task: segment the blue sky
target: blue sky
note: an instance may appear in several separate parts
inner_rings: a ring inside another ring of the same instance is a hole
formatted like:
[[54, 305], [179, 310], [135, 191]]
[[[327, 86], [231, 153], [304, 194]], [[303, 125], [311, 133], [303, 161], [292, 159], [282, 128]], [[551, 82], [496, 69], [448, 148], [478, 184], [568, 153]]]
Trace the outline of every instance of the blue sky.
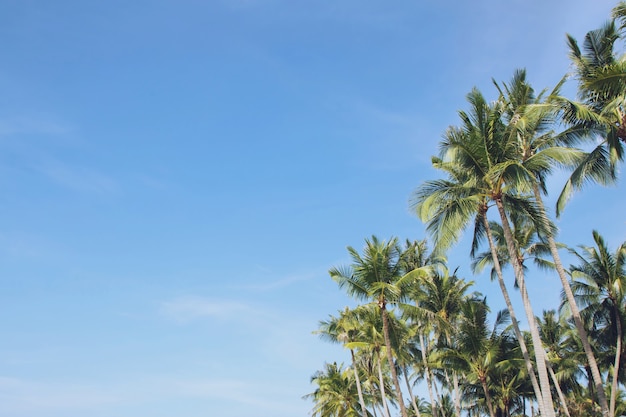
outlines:
[[[422, 1], [418, 2], [239, 0], [80, 1], [0, 0], [0, 219], [0, 416], [31, 417], [126, 416], [231, 416], [290, 417], [307, 415], [312, 405], [300, 397], [313, 390], [308, 378], [327, 361], [344, 360], [345, 353], [311, 335], [318, 322], [351, 302], [328, 277], [328, 268], [349, 262], [345, 246], [360, 247], [367, 236], [422, 239], [425, 229], [408, 209], [409, 194], [423, 181], [438, 176], [429, 166], [444, 128], [455, 123], [468, 91], [476, 85], [493, 98], [491, 79], [508, 80], [516, 68], [526, 67], [536, 89], [552, 87], [569, 68], [565, 39], [566, 31], [580, 38], [607, 18], [613, 1]], [[591, 243], [591, 230], [596, 227], [614, 247], [626, 237], [624, 185], [608, 189], [590, 187], [575, 197], [560, 221], [561, 239], [568, 244]], [[560, 292], [553, 276], [529, 277], [536, 309], [554, 307]], [[499, 309], [497, 291], [484, 277], [472, 277], [467, 270], [467, 244], [462, 241], [449, 257]], [[555, 178], [552, 187], [556, 190], [563, 178]]]

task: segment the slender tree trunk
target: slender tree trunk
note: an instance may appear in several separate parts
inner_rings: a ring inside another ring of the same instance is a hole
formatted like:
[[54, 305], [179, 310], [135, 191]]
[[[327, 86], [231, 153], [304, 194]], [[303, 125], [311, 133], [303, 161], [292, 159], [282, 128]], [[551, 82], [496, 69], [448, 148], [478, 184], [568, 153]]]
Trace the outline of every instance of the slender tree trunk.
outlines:
[[379, 305], [382, 313], [383, 325], [383, 332], [385, 340], [386, 350], [386, 354], [389, 364], [392, 378], [395, 386], [396, 392], [397, 401], [398, 401], [402, 417], [408, 417], [407, 411], [404, 403], [398, 376], [396, 371], [392, 353], [391, 344], [389, 333], [388, 312], [383, 301]]
[[492, 401], [487, 384], [486, 379], [485, 377], [480, 377], [481, 384], [485, 394], [485, 399], [490, 415], [490, 417], [495, 417], [495, 412], [493, 406]]
[[518, 256], [518, 253], [504, 208], [501, 198], [496, 198], [495, 200], [501, 219], [507, 247], [517, 282], [519, 286], [533, 344], [540, 385], [542, 394], [542, 401], [538, 403], [540, 407], [542, 417], [555, 417], [554, 403], [552, 397], [548, 373], [546, 368], [545, 353], [539, 333], [535, 317], [526, 288], [524, 274], [522, 266]]
[[[599, 403], [604, 417], [613, 417], [613, 413], [610, 412], [603, 386], [602, 378], [584, 325], [580, 316], [580, 312], [577, 305], [565, 271], [562, 264], [554, 238], [550, 232], [547, 224], [544, 224], [546, 231], [549, 248], [555, 264], [556, 269], [565, 293], [568, 304], [571, 310], [575, 325], [582, 343], [592, 374], [593, 380], [596, 387], [596, 391]], [[546, 215], [545, 209], [541, 195], [537, 183], [533, 183], [533, 189], [536, 202], [544, 216]]]
[[[441, 401], [438, 401], [439, 411], [440, 409], [441, 416], [445, 416], [446, 415], [444, 407], [443, 398], [443, 394], [439, 392], [438, 386], [435, 382], [433, 385], [434, 386], [435, 394], [438, 399], [441, 399]], [[432, 374], [432, 370], [431, 373], [431, 380], [435, 381], [434, 380], [434, 376]]]
[[404, 377], [405, 381], [410, 398], [411, 399], [411, 403], [416, 415], [416, 417], [421, 417], [421, 414], [417, 405], [410, 382], [408, 372], [403, 367]]
[[610, 416], [615, 416], [615, 406], [618, 390], [618, 380], [620, 364], [621, 360], [622, 342], [622, 328], [620, 316], [620, 312], [615, 310], [616, 318], [616, 330], [617, 336], [616, 353], [614, 363], [612, 381], [611, 389], [610, 408]]
[[[453, 381], [451, 385], [449, 373], [445, 369], [445, 376], [448, 387], [452, 387], [453, 388], [448, 390], [450, 391], [454, 400], [455, 414], [456, 417], [461, 417], [461, 407], [457, 372], [454, 370], [452, 370], [452, 379]], [[446, 333], [446, 338], [448, 346], [452, 346], [452, 342], [450, 334]]]
[[[452, 395], [452, 385], [449, 374], [447, 369], [443, 369], [444, 377], [446, 382], [445, 387], [450, 395], [451, 393]], [[449, 344], [449, 340], [448, 338], [448, 342]], [[451, 344], [447, 345], [450, 346], [450, 345]]]
[[486, 214], [482, 216], [492, 257], [494, 267], [501, 291], [511, 318], [514, 332], [518, 340], [527, 371], [536, 397], [538, 402], [542, 402], [541, 390], [537, 381], [533, 365], [522, 333], [519, 327], [519, 325], [504, 279], [496, 248], [493, 239], [492, 234]]
[[548, 361], [547, 363], [547, 367], [552, 380], [555, 387], [557, 391], [558, 396], [564, 412], [565, 413], [567, 417], [571, 417], [567, 406], [566, 400], [562, 391], [560, 387], [560, 385], [552, 368], [552, 367]]
[[426, 352], [427, 347], [426, 346], [424, 338], [424, 335], [421, 331], [419, 334], [421, 347], [422, 347], [421, 351], [426, 381], [430, 400], [431, 406], [431, 412], [433, 417], [437, 417], [436, 402], [433, 394], [432, 381], [430, 375], [430, 370], [428, 364]]
[[453, 381], [454, 391], [455, 405], [455, 409], [457, 417], [461, 417], [461, 401], [459, 388], [458, 373], [455, 371], [453, 371]]
[[350, 349], [351, 356], [354, 373], [356, 382], [360, 405], [361, 405], [362, 412], [363, 417], [367, 417], [367, 412], [362, 391], [362, 388], [355, 358], [354, 350]]
[[383, 407], [382, 407], [386, 417], [390, 417], [390, 413], [386, 397], [385, 387], [384, 383], [384, 379], [382, 369], [380, 356], [380, 352], [377, 352], [377, 365], [379, 377], [379, 382]]

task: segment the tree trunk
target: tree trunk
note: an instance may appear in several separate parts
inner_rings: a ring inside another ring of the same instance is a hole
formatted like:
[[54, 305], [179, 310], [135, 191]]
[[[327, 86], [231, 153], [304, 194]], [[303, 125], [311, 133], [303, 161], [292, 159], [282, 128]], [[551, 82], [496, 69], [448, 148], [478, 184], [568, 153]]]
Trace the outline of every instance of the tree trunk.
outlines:
[[379, 377], [379, 382], [381, 394], [382, 403], [383, 407], [382, 407], [386, 417], [390, 417], [390, 412], [388, 406], [388, 402], [387, 402], [383, 375], [380, 357], [380, 353], [381, 352], [377, 351], [377, 365]]
[[403, 367], [404, 371], [404, 377], [407, 388], [411, 401], [411, 403], [416, 415], [416, 417], [421, 417], [421, 414], [417, 405], [414, 394], [413, 393], [410, 382], [408, 373]]
[[457, 417], [461, 417], [461, 401], [459, 387], [458, 375], [456, 371], [453, 371], [453, 379], [454, 391], [455, 405], [455, 409]]
[[[444, 407], [443, 398], [443, 394], [440, 394], [438, 388], [437, 384], [434, 384], [434, 386], [435, 394], [436, 398], [441, 399], [438, 403], [441, 414], [441, 416], [446, 416], [446, 411]], [[435, 381], [434, 380], [434, 377], [431, 372], [431, 380]]]
[[616, 316], [616, 330], [617, 336], [616, 353], [614, 363], [612, 381], [611, 389], [610, 408], [610, 416], [615, 416], [615, 405], [618, 392], [618, 380], [621, 357], [622, 345], [622, 327], [621, 322], [620, 313], [617, 309], [615, 312]]
[[420, 339], [422, 358], [427, 386], [431, 405], [431, 412], [433, 417], [437, 417], [436, 402], [433, 394], [432, 383], [430, 376], [430, 372], [427, 359], [426, 350], [427, 348], [425, 343], [424, 336], [422, 332], [420, 332]]
[[560, 402], [567, 417], [571, 417], [567, 406], [566, 400], [562, 391], [560, 387], [560, 385], [552, 368], [549, 362], [547, 362], [547, 367], [550, 375], [559, 397]]
[[[452, 390], [448, 389], [452, 394], [454, 400], [455, 414], [456, 417], [461, 417], [461, 404], [459, 388], [458, 379], [458, 375], [456, 371], [452, 369], [453, 381], [451, 385], [450, 378], [447, 370], [445, 370], [445, 376], [448, 386], [448, 387], [453, 386]], [[449, 333], [446, 331], [446, 338], [448, 346], [452, 346], [452, 341]]]
[[541, 390], [537, 381], [533, 365], [518, 322], [505, 282], [494, 242], [488, 220], [485, 213], [483, 217], [483, 221], [493, 261], [495, 271], [498, 278], [498, 283], [511, 318], [514, 332], [518, 340], [525, 364], [537, 401], [542, 402]]
[[364, 400], [360, 379], [357, 368], [357, 364], [355, 360], [354, 350], [350, 349], [354, 373], [356, 382], [360, 405], [361, 405], [362, 412], [363, 417], [367, 417], [367, 411]]
[[490, 396], [487, 384], [486, 379], [483, 375], [482, 377], [480, 377], [481, 384], [485, 394], [485, 399], [490, 415], [490, 417], [495, 417], [495, 410], [494, 412], [491, 396]]
[[[596, 392], [601, 409], [604, 417], [613, 417], [613, 413], [610, 412], [603, 386], [602, 378], [585, 328], [570, 285], [565, 271], [562, 264], [554, 238], [550, 232], [547, 224], [544, 224], [546, 231], [549, 248], [555, 264], [556, 269], [565, 293], [567, 301], [572, 313], [573, 318], [591, 370], [594, 383], [596, 388]], [[545, 209], [538, 185], [534, 182], [533, 189], [536, 202], [544, 216], [546, 215]]]
[[393, 358], [389, 333], [388, 314], [387, 310], [383, 301], [379, 305], [382, 313], [383, 325], [383, 332], [385, 341], [386, 349], [386, 354], [389, 364], [392, 378], [395, 386], [396, 392], [397, 401], [398, 401], [402, 417], [408, 417], [401, 390]]
[[542, 417], [555, 417], [554, 403], [552, 397], [547, 369], [546, 370], [545, 353], [539, 333], [535, 317], [526, 288], [524, 274], [512, 233], [504, 208], [501, 198], [496, 198], [495, 200], [501, 219], [507, 247], [517, 282], [519, 286], [533, 344], [536, 363], [542, 395], [542, 401], [538, 402], [541, 412]]

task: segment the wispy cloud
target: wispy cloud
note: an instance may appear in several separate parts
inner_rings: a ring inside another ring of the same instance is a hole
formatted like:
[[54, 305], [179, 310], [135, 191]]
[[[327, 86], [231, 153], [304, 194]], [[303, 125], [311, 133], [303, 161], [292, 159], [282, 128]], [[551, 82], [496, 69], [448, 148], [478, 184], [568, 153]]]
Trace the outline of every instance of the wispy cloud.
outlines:
[[422, 156], [436, 153], [436, 140], [423, 140], [440, 137], [442, 127], [432, 120], [426, 118], [420, 111], [409, 106], [392, 108], [383, 103], [376, 103], [365, 97], [353, 96], [337, 96], [332, 98], [333, 104], [349, 121], [348, 125], [355, 131], [347, 132], [349, 136], [359, 137], [359, 152], [366, 152], [361, 159], [368, 168], [374, 167], [381, 170], [392, 171], [404, 170], [408, 167], [413, 167], [428, 160]]
[[13, 233], [4, 232], [0, 234], [0, 254], [13, 258], [32, 260], [56, 260], [63, 259], [67, 254], [67, 248], [63, 248], [58, 242], [51, 241], [41, 236], [32, 234], [11, 232]]
[[250, 381], [235, 379], [209, 379], [198, 378], [194, 379], [165, 379], [157, 382], [160, 386], [157, 389], [179, 396], [185, 397], [210, 398], [241, 404], [248, 405], [276, 412], [280, 410], [289, 410], [280, 399], [277, 392], [272, 392], [274, 388], [265, 386], [261, 381]]
[[0, 400], [2, 404], [2, 411], [13, 415], [36, 412], [47, 415], [51, 412], [82, 410], [86, 413], [93, 412], [103, 416], [108, 407], [113, 407], [118, 411], [138, 403], [160, 403], [188, 398], [206, 400], [208, 407], [219, 411], [236, 406], [252, 406], [273, 414], [288, 415], [301, 411], [285, 405], [277, 388], [265, 386], [262, 382], [225, 378], [176, 377], [168, 375], [153, 375], [149, 377], [127, 376], [122, 380], [105, 383], [94, 383], [90, 381], [74, 381], [70, 382], [46, 381], [0, 376]]
[[68, 126], [46, 117], [16, 117], [8, 119], [9, 118], [0, 119], [0, 137], [18, 134], [46, 134], [55, 135], [70, 133], [73, 129]]
[[169, 181], [149, 175], [145, 174], [140, 174], [135, 176], [135, 180], [140, 186], [151, 189], [159, 191], [168, 189], [172, 187], [172, 183]]
[[120, 402], [121, 398], [117, 394], [82, 383], [70, 384], [62, 384], [7, 377], [0, 377], [0, 401], [5, 412], [18, 412], [38, 410], [91, 408]]
[[57, 160], [49, 159], [44, 163], [40, 164], [37, 169], [52, 181], [59, 185], [76, 191], [103, 194], [108, 194], [118, 190], [118, 185], [111, 177], [91, 168], [85, 167], [73, 167]]
[[253, 283], [240, 285], [235, 286], [237, 289], [241, 289], [255, 291], [270, 291], [276, 289], [287, 287], [293, 284], [306, 281], [313, 279], [320, 274], [312, 273], [290, 275], [283, 278], [273, 279], [275, 280], [258, 281]]
[[203, 321], [213, 322], [217, 321], [228, 322], [230, 330], [245, 331], [249, 339], [253, 341], [258, 347], [257, 356], [267, 363], [277, 361], [290, 364], [290, 366], [296, 367], [306, 362], [310, 356], [311, 346], [311, 332], [316, 326], [318, 318], [296, 314], [293, 310], [287, 311], [277, 310], [255, 306], [238, 301], [226, 300], [218, 300], [195, 296], [178, 297], [162, 303], [159, 310], [160, 314], [168, 319], [180, 324], [187, 324], [198, 321]]
[[198, 319], [205, 318], [228, 319], [228, 318], [255, 315], [261, 313], [247, 304], [234, 301], [223, 301], [194, 296], [186, 296], [177, 298], [173, 300], [162, 303], [160, 310], [163, 315], [178, 322], [185, 323]]

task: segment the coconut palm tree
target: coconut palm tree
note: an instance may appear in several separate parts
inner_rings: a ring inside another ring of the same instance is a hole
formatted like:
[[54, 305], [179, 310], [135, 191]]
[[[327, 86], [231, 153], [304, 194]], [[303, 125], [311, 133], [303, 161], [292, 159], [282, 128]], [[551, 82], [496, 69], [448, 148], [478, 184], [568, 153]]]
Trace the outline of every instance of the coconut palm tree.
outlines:
[[[507, 135], [506, 127], [503, 122], [504, 105], [500, 101], [489, 105], [478, 90], [474, 89], [468, 96], [470, 112], [460, 112], [461, 127], [452, 127], [448, 129], [440, 146], [442, 156], [433, 159], [433, 165], [452, 176], [445, 180], [427, 181], [414, 194], [414, 206], [420, 218], [427, 223], [427, 229], [433, 236], [437, 246], [448, 247], [457, 240], [460, 234], [473, 216], [484, 216], [490, 202], [496, 206], [503, 230], [516, 281], [520, 287], [520, 292], [532, 336], [540, 389], [537, 396], [543, 416], [555, 416], [547, 369], [545, 365], [545, 357], [525, 283], [523, 267], [519, 260], [507, 213], [513, 211], [525, 213], [537, 229], [543, 230], [548, 223], [528, 194], [531, 190], [528, 183], [516, 165], [509, 163], [516, 158], [517, 146]], [[476, 228], [487, 230], [486, 222], [475, 222]]]
[[316, 390], [312, 393], [306, 395], [302, 398], [308, 399], [312, 399], [314, 403], [314, 407], [311, 413], [313, 417], [365, 417], [366, 415], [359, 413], [358, 399], [353, 378], [353, 374], [347, 370], [344, 370], [342, 364], [333, 363], [331, 364], [327, 363], [323, 370], [317, 372], [311, 377], [311, 382], [317, 385]]
[[366, 383], [370, 392], [378, 392], [380, 400], [379, 403], [386, 417], [391, 417], [388, 405], [397, 403], [388, 394], [393, 394], [393, 388], [389, 377], [390, 373], [389, 368], [389, 364], [386, 357], [386, 350], [383, 332], [383, 321], [378, 306], [370, 302], [369, 304], [361, 305], [353, 310], [356, 317], [359, 323], [359, 332], [356, 341], [348, 343], [347, 347], [352, 348], [357, 350], [357, 362], [361, 363], [361, 368], [366, 369], [367, 379]]
[[572, 287], [574, 293], [582, 308], [581, 314], [586, 316], [586, 323], [592, 323], [594, 330], [600, 329], [598, 340], [608, 339], [613, 341], [615, 351], [612, 372], [611, 396], [610, 401], [610, 415], [615, 415], [615, 406], [617, 398], [619, 375], [623, 350], [623, 325], [626, 315], [626, 242], [622, 243], [613, 254], [609, 249], [604, 239], [597, 231], [593, 231], [593, 237], [596, 247], [581, 246], [581, 252], [573, 250], [572, 253], [577, 257], [579, 264], [570, 267], [573, 282]]
[[482, 387], [485, 404], [491, 417], [496, 417], [495, 402], [492, 397], [492, 376], [496, 373], [495, 369], [501, 361], [505, 359], [506, 352], [502, 352], [504, 333], [500, 329], [509, 318], [508, 313], [500, 313], [492, 330], [489, 330], [487, 319], [488, 309], [485, 299], [465, 299], [461, 307], [462, 311], [456, 331], [455, 338], [456, 342], [454, 346], [446, 347], [440, 349], [437, 356], [446, 366], [462, 370], [469, 384], [478, 383]]
[[[468, 297], [467, 290], [472, 286], [474, 282], [467, 282], [453, 274], [449, 274], [446, 269], [441, 272], [436, 272], [420, 280], [418, 284], [412, 287], [409, 295], [415, 304], [402, 306], [404, 316], [411, 318], [415, 322], [428, 322], [433, 330], [436, 339], [444, 340], [448, 345], [452, 344], [452, 336], [464, 299]], [[452, 386], [455, 414], [459, 417], [461, 412], [460, 396], [457, 371], [451, 370], [453, 381]]]
[[340, 312], [339, 317], [330, 316], [329, 320], [325, 321], [320, 321], [317, 333], [325, 340], [335, 343], [341, 343], [344, 347], [349, 348], [352, 362], [352, 366], [358, 394], [362, 415], [367, 417], [367, 410], [363, 394], [362, 386], [359, 375], [359, 371], [357, 367], [354, 348], [348, 344], [358, 341], [359, 323], [355, 312], [346, 307], [343, 311]]
[[501, 88], [497, 83], [505, 109], [503, 118], [506, 125], [506, 135], [512, 143], [515, 151], [507, 155], [508, 161], [503, 161], [511, 171], [517, 173], [515, 185], [520, 186], [525, 182], [532, 191], [539, 214], [538, 219], [542, 227], [536, 230], [540, 238], [545, 241], [554, 261], [554, 268], [557, 272], [583, 346], [598, 394], [598, 401], [605, 415], [609, 415], [609, 407], [604, 395], [602, 378], [577, 305], [558, 251], [558, 246], [555, 240], [556, 230], [548, 219], [542, 196], [546, 191], [545, 183], [547, 175], [557, 166], [568, 167], [579, 162], [581, 154], [580, 150], [574, 149], [570, 146], [579, 141], [585, 129], [572, 128], [557, 134], [551, 130], [558, 112], [559, 104], [562, 100], [558, 94], [558, 85], [544, 101], [541, 94], [536, 98], [533, 89], [526, 80], [526, 72], [518, 69], [509, 84], [504, 83]]
[[[502, 227], [498, 223], [488, 221], [487, 214], [489, 200], [486, 191], [472, 185], [468, 177], [468, 171], [450, 163], [445, 163], [438, 158], [434, 158], [433, 166], [447, 173], [448, 180], [433, 181], [431, 187], [426, 187], [426, 192], [434, 202], [443, 202], [440, 212], [433, 216], [433, 221], [438, 221], [438, 215], [442, 218], [459, 219], [463, 222], [469, 222], [470, 215], [475, 214], [475, 225], [471, 256], [475, 259], [477, 272], [487, 264], [493, 264], [492, 279], [496, 277], [512, 321], [513, 328], [519, 342], [528, 375], [535, 394], [536, 400], [541, 403], [541, 391], [535, 375], [533, 363], [530, 358], [526, 344], [522, 335], [503, 275], [500, 259], [507, 261], [509, 257], [508, 250], [506, 246]], [[528, 241], [534, 233], [525, 232], [523, 237], [516, 232], [523, 229], [518, 227], [514, 232], [516, 241]], [[481, 254], [476, 253], [484, 238], [489, 244], [489, 251]], [[519, 223], [520, 215], [511, 217], [515, 223]], [[445, 228], [441, 228], [434, 233], [446, 232]], [[532, 230], [529, 226], [526, 230]]]
[[581, 353], [581, 346], [576, 332], [567, 321], [564, 316], [558, 316], [555, 310], [546, 310], [538, 320], [541, 336], [548, 353], [548, 360], [555, 387], [558, 391], [564, 413], [569, 417], [570, 416], [569, 407], [570, 401], [567, 400], [567, 394], [571, 397], [580, 396], [581, 392], [580, 386], [578, 382], [583, 375], [581, 369], [582, 363], [586, 363], [584, 353]]
[[624, 159], [624, 145], [626, 138], [626, 56], [616, 54], [616, 42], [621, 39], [620, 30], [624, 29], [626, 21], [626, 3], [620, 2], [613, 12], [614, 16], [622, 25], [618, 28], [616, 20], [611, 20], [600, 28], [587, 32], [581, 49], [576, 39], [569, 34], [567, 38], [571, 59], [575, 69], [575, 78], [578, 83], [578, 95], [583, 105], [569, 101], [563, 108], [563, 115], [566, 122], [581, 125], [589, 129], [589, 138], [594, 140], [599, 137], [601, 141], [574, 170], [558, 199], [557, 214], [561, 212], [573, 191], [580, 188], [589, 181], [609, 184], [614, 182], [617, 176], [616, 164]]
[[402, 417], [408, 417], [394, 363], [391, 340], [389, 332], [389, 314], [387, 306], [399, 303], [405, 295], [410, 278], [404, 275], [401, 260], [401, 250], [397, 238], [393, 238], [388, 241], [382, 241], [374, 236], [367, 240], [362, 255], [352, 247], [347, 247], [353, 262], [351, 266], [334, 268], [330, 270], [330, 275], [338, 284], [340, 288], [345, 288], [349, 294], [358, 299], [369, 300], [377, 305], [383, 321], [383, 332], [387, 357]]
[[[429, 252], [426, 240], [416, 241], [412, 241], [406, 240], [401, 259], [404, 271], [408, 274], [414, 271], [423, 272], [420, 275], [414, 276], [415, 280], [409, 292], [409, 299], [415, 301], [413, 296], [415, 289], [420, 287], [424, 278], [439, 270], [445, 270], [445, 258]], [[412, 316], [412, 334], [416, 344], [415, 352], [416, 363], [420, 363], [419, 367], [426, 382], [430, 401], [431, 413], [433, 417], [437, 417], [437, 399], [433, 391], [434, 376], [428, 358], [430, 354], [430, 334], [432, 330], [432, 326], [428, 321]], [[405, 312], [412, 307], [405, 304], [401, 304], [401, 309]], [[413, 403], [414, 410], [417, 404]], [[415, 410], [417, 415], [419, 410]], [[403, 313], [406, 319], [407, 315]]]

